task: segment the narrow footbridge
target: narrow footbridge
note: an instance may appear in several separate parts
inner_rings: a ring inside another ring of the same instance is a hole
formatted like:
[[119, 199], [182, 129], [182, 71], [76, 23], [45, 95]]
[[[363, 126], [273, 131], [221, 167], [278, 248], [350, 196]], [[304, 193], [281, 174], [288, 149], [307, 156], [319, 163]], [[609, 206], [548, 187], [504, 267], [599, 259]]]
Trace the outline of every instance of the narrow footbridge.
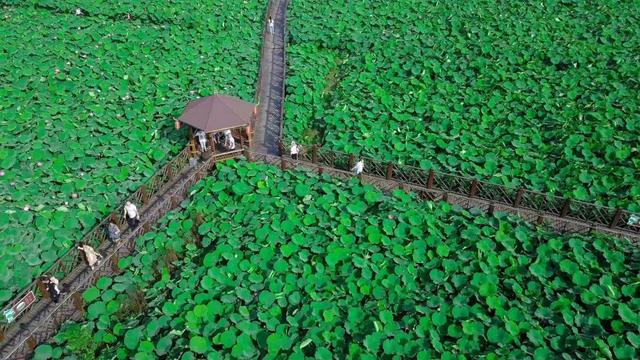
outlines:
[[[104, 229], [110, 220], [125, 228], [120, 222], [122, 206], [96, 226], [81, 240], [97, 249], [105, 258], [93, 271], [87, 267], [77, 249], [73, 248], [55, 262], [47, 272], [58, 276], [64, 290], [57, 304], [50, 300], [42, 284], [37, 280], [18, 294], [2, 311], [14, 311], [17, 320], [0, 326], [0, 359], [27, 359], [37, 345], [46, 341], [57, 332], [61, 324], [68, 320], [82, 320], [85, 309], [81, 293], [93, 285], [99, 277], [119, 275], [118, 260], [135, 252], [135, 239], [151, 230], [154, 223], [189, 197], [189, 190], [196, 182], [210, 174], [216, 162], [238, 157], [277, 165], [284, 169], [293, 168], [305, 169], [338, 177], [352, 177], [350, 170], [355, 160], [355, 156], [312, 145], [306, 146], [297, 161], [284, 154], [282, 129], [286, 68], [286, 17], [288, 0], [269, 0], [265, 17], [260, 69], [256, 94], [259, 109], [254, 124], [253, 148], [215, 154], [199, 160], [191, 158], [190, 150], [186, 148], [161, 169], [143, 186], [130, 196], [129, 200], [143, 205], [141, 223], [134, 229], [127, 229], [118, 243], [111, 243], [106, 238]], [[633, 213], [619, 209], [613, 209], [522, 189], [513, 189], [474, 179], [365, 158], [365, 169], [360, 179], [385, 191], [400, 189], [414, 192], [422, 199], [443, 201], [488, 213], [500, 211], [519, 216], [533, 224], [550, 226], [554, 231], [587, 233], [595, 231], [626, 238], [635, 243], [640, 240], [640, 227], [632, 224]], [[274, 33], [267, 30], [266, 19], [270, 16], [274, 19]]]

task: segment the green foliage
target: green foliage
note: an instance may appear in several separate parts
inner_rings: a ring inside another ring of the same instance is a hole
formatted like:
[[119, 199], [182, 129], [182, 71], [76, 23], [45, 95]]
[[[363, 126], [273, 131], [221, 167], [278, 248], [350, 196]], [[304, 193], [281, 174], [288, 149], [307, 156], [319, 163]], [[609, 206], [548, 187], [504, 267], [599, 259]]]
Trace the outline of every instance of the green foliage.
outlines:
[[[184, 145], [185, 130], [177, 131], [173, 128], [173, 118], [178, 117], [189, 100], [215, 93], [234, 95], [249, 100], [253, 100], [259, 63], [261, 24], [265, 5], [258, 1], [130, 1], [15, 1], [11, 0], [2, 8], [0, 76], [4, 85], [0, 89], [0, 170], [6, 173], [0, 180], [0, 264], [7, 270], [0, 278], [0, 305], [29, 283], [95, 224], [118, 205]], [[80, 17], [73, 15], [76, 8], [82, 8], [87, 15]], [[130, 22], [126, 20], [127, 14], [134, 16]]]
[[286, 135], [299, 141], [320, 139], [327, 147], [346, 152], [358, 152], [377, 158], [450, 172], [469, 174], [515, 187], [522, 186], [584, 200], [640, 211], [640, 185], [637, 180], [640, 169], [638, 142], [640, 135], [640, 85], [636, 80], [640, 71], [640, 43], [638, 39], [640, 8], [636, 3], [607, 0], [595, 2], [556, 1], [532, 3], [528, 2], [377, 0], [361, 2], [331, 0], [297, 2], [290, 7], [288, 60], [284, 126]]
[[[422, 358], [473, 357], [556, 358], [565, 353], [581, 357], [606, 357], [635, 358], [638, 354], [637, 250], [619, 239], [551, 234], [504, 215], [478, 216], [446, 204], [424, 203], [399, 190], [388, 196], [354, 179], [343, 181], [311, 173], [283, 172], [273, 167], [251, 163], [219, 163], [215, 174], [194, 185], [192, 198], [184, 211], [171, 213], [161, 220], [157, 231], [137, 239], [137, 253], [126, 262], [132, 264], [110, 284], [103, 280], [106, 293], [119, 284], [139, 286], [149, 307], [122, 317], [116, 311], [131, 301], [127, 294], [120, 292], [102, 308], [104, 296], [89, 301], [88, 308], [98, 305], [104, 313], [88, 322], [100, 344], [100, 358], [124, 358], [164, 356], [170, 358], [235, 358], [288, 357], [346, 358], [350, 354], [372, 359], [389, 357]], [[200, 249], [188, 248], [179, 231], [195, 212], [201, 214], [212, 244]], [[152, 263], [170, 248], [177, 254], [175, 269], [158, 273], [146, 266], [145, 257]], [[52, 350], [67, 354], [65, 342], [54, 344]], [[518, 229], [512, 239], [509, 229]]]
[[[80, 360], [92, 360], [96, 358], [95, 356], [98, 345], [89, 325], [73, 324], [69, 324], [64, 326], [54, 338], [57, 342], [64, 343], [65, 345], [64, 351], [74, 356]], [[45, 346], [44, 344], [39, 347]]]

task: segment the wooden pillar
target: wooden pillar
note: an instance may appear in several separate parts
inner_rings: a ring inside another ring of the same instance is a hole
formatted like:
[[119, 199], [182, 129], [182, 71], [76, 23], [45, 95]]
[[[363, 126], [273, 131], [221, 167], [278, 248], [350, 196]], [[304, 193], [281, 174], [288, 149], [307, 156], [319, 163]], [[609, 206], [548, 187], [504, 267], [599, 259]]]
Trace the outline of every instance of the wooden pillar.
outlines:
[[312, 163], [316, 164], [318, 161], [318, 147], [315, 143], [312, 147]]
[[118, 265], [119, 259], [118, 255], [116, 252], [111, 258], [111, 268], [114, 273], [118, 273], [120, 269], [119, 268], [119, 263]]
[[142, 185], [139, 190], [140, 192], [140, 197], [142, 201], [143, 205], [146, 205], [148, 198], [146, 190], [146, 186], [144, 185]]
[[521, 203], [524, 191], [524, 189], [523, 188], [519, 188], [517, 192], [515, 198], [513, 202], [513, 206], [515, 207], [519, 207], [520, 203]]
[[536, 220], [536, 224], [540, 225], [543, 224], [544, 220], [544, 218], [542, 214], [539, 214]]
[[287, 168], [286, 160], [281, 155], [281, 159], [280, 166], [281, 170], [286, 170]]
[[85, 312], [85, 304], [83, 299], [79, 292], [78, 293], [77, 291], [73, 293], [72, 298], [73, 305], [75, 309], [81, 313], [84, 318]]
[[618, 208], [617, 208], [612, 220], [610, 224], [609, 223], [609, 228], [613, 228], [617, 227], [620, 221], [622, 213], [622, 209]]
[[324, 170], [322, 167], [319, 167], [318, 170], [318, 174], [321, 175], [323, 174]]
[[353, 168], [355, 164], [355, 155], [351, 154], [349, 156], [348, 164], [349, 170]]
[[388, 163], [386, 169], [386, 174], [385, 178], [388, 180], [392, 179], [393, 175], [393, 165], [392, 163]]
[[444, 192], [446, 193], [443, 193], [442, 197], [442, 201], [447, 202], [448, 202], [448, 193]]
[[492, 215], [493, 215], [495, 211], [495, 207], [493, 203], [490, 203], [488, 208], [487, 210], [487, 214]]
[[175, 196], [172, 196], [171, 199], [171, 209], [175, 209], [178, 205], [178, 202]]
[[469, 197], [475, 197], [477, 193], [478, 189], [478, 184], [477, 180], [474, 179], [471, 184], [471, 186], [469, 192]]
[[27, 346], [33, 351], [37, 346], [38, 345], [36, 339], [32, 336], [34, 335], [31, 335], [27, 338], [26, 342]]
[[190, 151], [192, 156], [194, 156], [197, 152], [197, 150], [194, 136], [193, 129], [190, 125], [189, 130], [189, 141], [188, 139]]
[[207, 138], [209, 142], [210, 146], [210, 150], [213, 155], [215, 152], [215, 148], [216, 144], [214, 142], [214, 134], [212, 133], [208, 133], [207, 136]]
[[434, 186], [433, 185], [435, 174], [433, 170], [429, 170], [429, 174], [427, 184], [427, 188], [430, 189]]
[[285, 150], [284, 144], [283, 143], [281, 138], [278, 142], [280, 154], [281, 158], [286, 153]]
[[251, 125], [248, 125], [245, 129], [248, 145], [249, 146], [251, 146], [252, 136], [252, 134]]
[[173, 169], [173, 165], [171, 164], [169, 164], [167, 168], [167, 176], [169, 180], [171, 180], [173, 179], [175, 175]]
[[570, 207], [571, 199], [566, 199], [564, 203], [563, 207], [561, 211], [560, 217], [564, 217], [569, 213], [570, 209]]
[[245, 148], [243, 152], [245, 157], [247, 161], [251, 162], [252, 160], [251, 154], [248, 148]]

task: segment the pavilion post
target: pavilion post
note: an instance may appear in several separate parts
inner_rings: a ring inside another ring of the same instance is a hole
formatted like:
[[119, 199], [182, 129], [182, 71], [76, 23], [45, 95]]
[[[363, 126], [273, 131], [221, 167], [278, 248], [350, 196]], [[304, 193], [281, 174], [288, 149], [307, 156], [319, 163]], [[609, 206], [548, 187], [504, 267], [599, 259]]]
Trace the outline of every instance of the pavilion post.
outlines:
[[196, 156], [197, 154], [197, 149], [195, 140], [193, 132], [193, 127], [190, 126], [189, 129], [189, 144], [191, 156]]

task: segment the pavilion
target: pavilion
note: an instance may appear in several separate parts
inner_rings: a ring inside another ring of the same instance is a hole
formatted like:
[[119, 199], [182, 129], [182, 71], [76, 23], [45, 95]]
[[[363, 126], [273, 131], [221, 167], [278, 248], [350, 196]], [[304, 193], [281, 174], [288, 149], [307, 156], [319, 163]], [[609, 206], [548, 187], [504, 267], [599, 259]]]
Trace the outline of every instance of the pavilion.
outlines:
[[235, 141], [241, 148], [250, 146], [251, 138], [251, 126], [255, 117], [256, 111], [256, 105], [245, 101], [235, 97], [217, 94], [211, 96], [205, 97], [189, 102], [183, 113], [176, 122], [176, 127], [179, 128], [180, 124], [184, 124], [189, 125], [189, 144], [192, 154], [198, 153], [198, 148], [195, 133], [200, 129], [206, 134], [210, 151], [216, 151], [216, 145], [214, 141], [214, 134], [230, 130]]

